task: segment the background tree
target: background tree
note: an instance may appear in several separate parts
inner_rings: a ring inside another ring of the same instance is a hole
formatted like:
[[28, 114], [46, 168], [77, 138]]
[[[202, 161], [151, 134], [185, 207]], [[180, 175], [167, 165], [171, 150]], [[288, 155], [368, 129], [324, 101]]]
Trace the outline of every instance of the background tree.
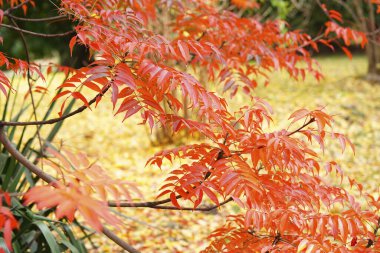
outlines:
[[[25, 61], [15, 58], [4, 53], [0, 53], [0, 62], [6, 70], [26, 77], [34, 120], [5, 119], [0, 122], [0, 138], [8, 164], [12, 159], [24, 167], [19, 180], [32, 177], [30, 181], [12, 192], [2, 193], [4, 202], [1, 208], [0, 224], [7, 249], [12, 250], [12, 231], [16, 231], [20, 222], [11, 211], [18, 200], [28, 210], [47, 210], [46, 216], [54, 210], [55, 218], [64, 224], [76, 221], [77, 216], [87, 225], [106, 236], [126, 251], [139, 252], [134, 247], [115, 235], [107, 225], [120, 228], [120, 221], [110, 210], [114, 208], [144, 208], [178, 210], [209, 211], [234, 201], [244, 212], [228, 218], [225, 225], [210, 235], [210, 245], [203, 252], [250, 252], [254, 251], [321, 252], [375, 251], [379, 246], [379, 199], [364, 193], [362, 185], [350, 178], [345, 178], [341, 169], [334, 160], [322, 165], [318, 149], [311, 144], [314, 140], [324, 151], [326, 138], [336, 139], [344, 151], [347, 145], [354, 147], [345, 136], [332, 130], [333, 118], [321, 108], [310, 110], [302, 108], [291, 114], [288, 128], [276, 131], [270, 130], [272, 108], [263, 99], [252, 96], [253, 89], [258, 85], [258, 75], [267, 83], [267, 73], [282, 69], [295, 79], [304, 79], [307, 72], [319, 80], [321, 73], [306, 46], [317, 50], [320, 44], [332, 47], [332, 42], [341, 38], [345, 44], [360, 43], [364, 46], [366, 41], [365, 33], [331, 23], [319, 39], [296, 30], [285, 29], [283, 20], [261, 20], [235, 11], [217, 1], [143, 1], [61, 0], [57, 12], [74, 23], [75, 34], [69, 41], [70, 52], [75, 51], [78, 44], [86, 46], [95, 59], [89, 66], [71, 69], [52, 101], [61, 105], [57, 118], [46, 117], [38, 120], [35, 91], [44, 91], [35, 82], [46, 78], [54, 65], [42, 66], [31, 62], [27, 36], [59, 37], [68, 35], [36, 32], [21, 28], [12, 13], [20, 8], [26, 11], [36, 3], [30, 0], [18, 1], [11, 0], [0, 15], [10, 23], [2, 23], [1, 27], [19, 32], [25, 54]], [[159, 152], [147, 161], [147, 165], [161, 167], [164, 162], [182, 161], [172, 171], [160, 189], [156, 201], [138, 202], [143, 196], [133, 183], [116, 180], [98, 164], [89, 160], [85, 154], [53, 146], [48, 139], [42, 138], [41, 128], [46, 125], [57, 124], [70, 117], [79, 116], [81, 112], [102, 102], [104, 96], [109, 96], [116, 114], [123, 114], [125, 121], [135, 114], [151, 129], [166, 126], [175, 134], [185, 131], [205, 137], [200, 143], [183, 145]], [[9, 140], [14, 128], [31, 126], [35, 128], [34, 157], [28, 157]], [[361, 205], [355, 197], [342, 187], [328, 184], [318, 175], [323, 166], [327, 173], [335, 172], [359, 191], [372, 208]], [[168, 11], [175, 19], [169, 27], [170, 37], [155, 30], [157, 17], [164, 11]], [[207, 81], [216, 83], [214, 87], [202, 85], [190, 69], [207, 69]], [[4, 72], [0, 72], [0, 87], [6, 97], [12, 88], [10, 80]], [[249, 99], [242, 104], [227, 102], [226, 94], [232, 97], [242, 90]], [[231, 1], [237, 8], [260, 7], [255, 1]], [[56, 251], [75, 248], [81, 245], [62, 243]], [[52, 238], [45, 237], [41, 248], [53, 247]], [[84, 105], [71, 110], [70, 99], [80, 101]], [[340, 14], [331, 10], [326, 13], [334, 20], [340, 21]], [[191, 110], [194, 120], [182, 116], [183, 110]], [[207, 207], [199, 207], [207, 198], [215, 205]], [[348, 49], [342, 45], [342, 49], [350, 56]], [[172, 92], [187, 100], [179, 100]], [[44, 181], [35, 184], [36, 179]], [[339, 212], [332, 211], [334, 206]]]
[[[378, 6], [379, 2], [375, 0], [361, 1], [360, 0], [348, 1], [337, 0], [331, 1], [302, 1], [293, 0], [291, 1], [268, 1], [266, 4], [268, 10], [265, 14], [269, 15], [273, 15], [281, 14], [293, 27], [297, 27], [302, 29], [313, 36], [318, 36], [321, 32], [321, 27], [334, 23], [344, 26], [353, 28], [366, 34], [367, 40], [365, 50], [368, 61], [368, 70], [367, 79], [377, 81], [379, 80], [380, 67], [379, 30], [380, 17], [375, 14], [379, 12]], [[337, 20], [334, 11], [338, 12], [340, 16]], [[325, 21], [327, 16], [332, 23]]]
[[[57, 7], [60, 3], [60, 1], [34, 1], [38, 8], [30, 8], [27, 12], [27, 17], [25, 17], [26, 12], [20, 8], [13, 11], [11, 15], [21, 28], [39, 33], [52, 34], [65, 34], [64, 36], [52, 37], [48, 39], [36, 36], [28, 44], [31, 60], [35, 60], [43, 58], [49, 58], [58, 57], [62, 65], [78, 68], [88, 64], [89, 60], [89, 53], [86, 47], [78, 46], [72, 56], [70, 56], [69, 48], [67, 46], [74, 33], [70, 33], [76, 25], [65, 16], [57, 16]], [[9, 52], [10, 55], [22, 59], [26, 59], [25, 51], [23, 47], [23, 43], [17, 31], [13, 30], [7, 30], [6, 32], [4, 31], [0, 31], [0, 35], [3, 39], [2, 45], [0, 45], [0, 49], [5, 52]], [[9, 20], [5, 19], [3, 24], [10, 24]], [[5, 3], [5, 8], [9, 7], [9, 3]]]
[[[379, 10], [376, 6], [380, 2], [375, 0], [362, 1], [356, 0], [349, 2], [338, 0], [333, 1], [337, 6], [337, 11], [346, 13], [345, 18], [349, 26], [354, 27], [359, 30], [365, 33], [367, 37], [368, 41], [366, 48], [366, 53], [368, 61], [368, 79], [378, 81], [380, 74], [380, 57], [379, 34], [379, 28], [380, 18], [375, 14], [379, 12]], [[329, 7], [325, 7], [322, 4], [322, 9], [326, 12]], [[321, 5], [321, 2], [318, 1], [318, 4]], [[330, 1], [326, 2], [327, 5]]]

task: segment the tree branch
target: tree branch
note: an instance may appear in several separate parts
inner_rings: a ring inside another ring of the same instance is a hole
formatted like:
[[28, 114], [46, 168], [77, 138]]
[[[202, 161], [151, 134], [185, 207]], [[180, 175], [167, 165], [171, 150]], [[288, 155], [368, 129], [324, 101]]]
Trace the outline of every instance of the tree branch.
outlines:
[[309, 121], [297, 129], [293, 131], [286, 135], [289, 136], [290, 136], [298, 132], [307, 126], [315, 121], [314, 117], [313, 119], [312, 117]]
[[111, 231], [105, 227], [103, 227], [102, 231], [105, 236], [106, 234], [106, 236], [117, 244], [125, 250], [131, 253], [140, 253], [140, 251], [139, 251], [127, 243]]
[[[142, 207], [156, 209], [172, 210], [193, 211], [205, 211], [203, 212], [211, 211], [232, 201], [233, 200], [231, 197], [226, 200], [222, 202], [218, 205], [214, 205], [206, 207], [198, 208], [185, 207], [181, 208], [176, 207], [172, 206], [162, 206], [156, 202], [150, 202], [130, 203], [126, 202], [120, 203], [118, 204], [117, 202], [113, 201], [109, 201], [108, 204], [111, 207], [126, 207], [137, 208]], [[172, 200], [166, 199], [162, 201], [161, 200], [161, 204], [163, 202], [168, 203]], [[177, 195], [177, 199], [181, 198]]]
[[[36, 125], [40, 125], [53, 124], [62, 121], [83, 111], [89, 107], [85, 105], [84, 105], [67, 114], [60, 117], [48, 120], [42, 121], [19, 122], [5, 121], [0, 121], [0, 127], [3, 126], [21, 126]], [[110, 84], [106, 86], [105, 87], [102, 92], [97, 94], [93, 99], [88, 102], [89, 106], [97, 101], [97, 99], [101, 97], [107, 92], [111, 85]]]
[[22, 29], [17, 27], [5, 24], [0, 24], [0, 27], [3, 27], [11, 29], [16, 31], [35, 36], [47, 38], [61, 37], [68, 36], [75, 33], [75, 31], [70, 31], [63, 33], [51, 34], [47, 34], [34, 32], [27, 30]]
[[[31, 162], [22, 154], [15, 148], [6, 135], [3, 126], [0, 126], [0, 141], [8, 152], [19, 162], [23, 165], [30, 171], [39, 177], [44, 181], [54, 186], [57, 181], [55, 178], [48, 174], [43, 171], [38, 167]], [[127, 251], [131, 253], [140, 253], [137, 250], [116, 235], [112, 231], [108, 230], [104, 225], [101, 232], [117, 244], [122, 248]]]
[[32, 0], [28, 0], [24, 1], [21, 3], [13, 7], [11, 7], [4, 11], [4, 15], [6, 15], [14, 11], [15, 10], [20, 8], [24, 5], [30, 2]]
[[11, 14], [4, 14], [4, 16], [7, 16], [15, 20], [30, 22], [42, 22], [57, 21], [61, 21], [68, 20], [68, 17], [66, 16], [58, 16], [42, 18], [28, 18], [18, 17]]
[[[111, 207], [137, 207], [135, 208], [142, 207], [147, 207], [152, 208], [159, 205], [165, 204], [171, 202], [171, 199], [169, 198], [167, 199], [162, 200], [158, 201], [144, 202], [138, 202], [134, 203], [128, 202], [122, 202], [118, 203], [117, 201], [109, 201], [108, 204]], [[182, 198], [179, 194], [178, 196], [177, 194], [176, 199], [178, 199]]]
[[40, 168], [35, 165], [30, 161], [22, 154], [17, 150], [9, 140], [5, 133], [4, 128], [3, 126], [0, 126], [0, 141], [4, 146], [7, 151], [19, 162], [23, 165], [30, 171], [36, 175], [44, 181], [50, 184], [52, 184], [57, 181], [55, 178], [41, 170]]
[[[35, 102], [34, 95], [32, 91], [31, 75], [30, 70], [30, 56], [27, 42], [23, 33], [24, 32], [19, 32], [19, 34], [23, 44], [25, 52], [27, 64], [27, 78], [28, 88], [30, 95], [33, 112], [34, 120], [38, 122], [37, 114], [37, 110]], [[43, 148], [42, 139], [40, 134], [40, 130], [38, 126], [36, 126], [36, 131], [38, 139], [40, 146], [40, 154], [43, 155]], [[18, 24], [10, 17], [8, 17], [9, 19], [15, 27], [19, 28]]]

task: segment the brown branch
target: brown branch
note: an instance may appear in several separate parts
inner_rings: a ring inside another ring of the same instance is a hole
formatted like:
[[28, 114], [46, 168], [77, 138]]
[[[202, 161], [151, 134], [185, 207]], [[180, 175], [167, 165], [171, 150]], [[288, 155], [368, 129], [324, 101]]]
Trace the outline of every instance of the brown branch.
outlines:
[[[24, 47], [26, 58], [27, 64], [27, 78], [28, 88], [30, 95], [33, 112], [34, 120], [38, 122], [37, 114], [37, 110], [35, 102], [34, 95], [32, 91], [31, 75], [30, 70], [30, 56], [27, 42], [23, 32], [19, 32], [20, 37]], [[38, 126], [36, 126], [36, 131], [38, 139], [40, 146], [40, 154], [43, 155], [43, 148], [42, 139], [40, 134], [40, 130]], [[19, 28], [18, 24], [10, 17], [8, 17], [9, 19], [15, 27]]]
[[[137, 202], [133, 203], [129, 202], [125, 202], [109, 201], [108, 204], [111, 207], [134, 207], [136, 208], [141, 207], [145, 207], [152, 208], [159, 205], [165, 204], [171, 202], [171, 199], [169, 198], [167, 199], [162, 200], [158, 201], [142, 202]], [[181, 197], [182, 196], [178, 195], [177, 194], [176, 199], [180, 199]]]
[[140, 251], [139, 251], [127, 243], [111, 231], [105, 227], [103, 227], [102, 232], [105, 235], [110, 239], [113, 241], [125, 250], [131, 253], [140, 253]]
[[11, 7], [4, 11], [4, 15], [6, 15], [16, 10], [17, 9], [21, 8], [22, 6], [30, 2], [32, 0], [28, 0], [24, 1], [17, 5], [13, 7]]
[[[23, 165], [30, 171], [36, 175], [44, 181], [54, 186], [57, 181], [55, 178], [41, 170], [40, 168], [35, 165], [30, 161], [22, 154], [15, 148], [6, 135], [3, 126], [0, 126], [0, 141], [8, 152], [19, 162]], [[140, 253], [137, 250], [116, 235], [105, 227], [103, 225], [102, 233], [114, 242], [125, 250], [131, 253]]]
[[289, 136], [290, 136], [300, 131], [307, 126], [312, 123], [315, 122], [315, 118], [311, 118], [309, 121], [297, 129], [293, 131], [286, 135]]
[[[19, 122], [5, 121], [0, 121], [0, 126], [20, 126], [37, 125], [41, 125], [52, 124], [57, 123], [77, 114], [82, 112], [83, 111], [89, 107], [85, 105], [84, 105], [67, 114], [60, 117], [42, 121]], [[94, 103], [95, 103], [97, 99], [101, 97], [107, 92], [111, 85], [110, 84], [106, 86], [105, 87], [101, 93], [99, 93], [91, 100], [88, 103], [89, 106]]]
[[0, 141], [4, 146], [7, 151], [19, 162], [23, 165], [30, 171], [36, 175], [44, 181], [50, 184], [52, 184], [57, 181], [55, 178], [41, 170], [41, 169], [28, 160], [25, 156], [18, 151], [9, 140], [6, 135], [3, 126], [0, 126]]
[[11, 29], [16, 31], [35, 36], [47, 38], [62, 37], [71, 35], [75, 33], [75, 31], [70, 31], [63, 33], [51, 34], [47, 34], [34, 32], [27, 30], [22, 29], [17, 27], [5, 24], [0, 24], [0, 27], [3, 27]]
[[11, 14], [6, 14], [3, 16], [7, 16], [15, 20], [30, 22], [42, 22], [57, 21], [61, 21], [68, 20], [68, 17], [66, 16], [58, 16], [42, 18], [28, 18], [18, 17]]
[[[147, 202], [133, 203], [129, 203], [127, 202], [118, 204], [117, 202], [113, 201], [108, 202], [109, 207], [129, 207], [134, 208], [143, 207], [155, 209], [173, 210], [192, 211], [202, 211], [204, 212], [211, 211], [228, 203], [232, 201], [233, 200], [231, 197], [226, 200], [222, 202], [218, 205], [214, 205], [206, 207], [196, 208], [186, 207], [180, 208], [173, 206], [162, 206], [156, 202]], [[171, 199], [165, 199], [164, 202], [169, 204], [170, 200]], [[181, 197], [177, 196], [177, 199]]]

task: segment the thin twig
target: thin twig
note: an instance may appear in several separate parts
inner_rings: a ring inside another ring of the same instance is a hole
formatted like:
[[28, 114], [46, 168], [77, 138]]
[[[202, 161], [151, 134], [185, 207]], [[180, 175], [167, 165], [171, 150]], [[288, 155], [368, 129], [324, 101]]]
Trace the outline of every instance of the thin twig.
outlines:
[[19, 122], [5, 121], [0, 121], [0, 126], [20, 126], [37, 125], [41, 125], [54, 124], [64, 120], [79, 113], [80, 113], [86, 109], [91, 105], [94, 103], [107, 92], [111, 85], [110, 84], [106, 86], [105, 86], [102, 92], [97, 94], [93, 99], [88, 102], [88, 106], [84, 105], [69, 113], [60, 117], [42, 121]]
[[[26, 57], [26, 61], [28, 65], [27, 70], [27, 79], [28, 87], [30, 95], [34, 118], [35, 121], [38, 121], [36, 104], [34, 99], [34, 95], [32, 89], [31, 79], [30, 66], [30, 57], [27, 43], [24, 35], [23, 32], [19, 32], [24, 48]], [[39, 127], [37, 125], [36, 127], [36, 132], [40, 147], [40, 155], [43, 155], [43, 145]], [[12, 18], [8, 17], [15, 27], [19, 28], [18, 25]]]
[[311, 118], [309, 121], [297, 129], [293, 131], [286, 135], [289, 136], [290, 136], [298, 132], [310, 124], [314, 122], [315, 122], [315, 118]]
[[[228, 203], [232, 201], [233, 200], [232, 198], [228, 198], [228, 199], [222, 202], [218, 205], [214, 205], [206, 207], [197, 208], [185, 207], [180, 208], [173, 206], [162, 206], [158, 204], [155, 204], [155, 202], [150, 202], [132, 203], [127, 203], [129, 202], [117, 204], [119, 203], [112, 201], [108, 202], [109, 207], [128, 207], [135, 208], [142, 207], [156, 209], [172, 210], [193, 211], [200, 211], [204, 212], [211, 211]], [[170, 201], [171, 200], [167, 201], [170, 202]]]
[[[141, 207], [149, 207], [151, 208], [160, 205], [161, 205], [172, 202], [170, 198], [169, 198], [162, 200], [158, 201], [142, 202], [137, 202], [133, 203], [129, 202], [125, 202], [119, 201], [121, 202], [113, 201], [109, 201], [108, 204], [111, 207], [136, 207], [134, 208]], [[177, 194], [176, 199], [180, 199], [181, 197], [182, 196], [178, 195]]]
[[27, 0], [25, 1], [24, 1], [17, 5], [13, 7], [11, 7], [8, 9], [4, 11], [4, 15], [6, 15], [20, 8], [24, 5], [29, 3], [31, 0]]
[[52, 34], [47, 34], [34, 32], [27, 30], [22, 29], [11, 25], [4, 24], [0, 24], [0, 27], [4, 27], [7, 28], [20, 32], [31, 35], [40, 37], [49, 38], [59, 37], [63, 37], [71, 35], [75, 33], [75, 31], [70, 31], [62, 33]]
[[63, 21], [68, 20], [68, 17], [66, 16], [58, 16], [42, 18], [28, 18], [18, 17], [11, 14], [7, 14], [4, 16], [7, 16], [15, 20], [30, 22], [41, 22], [58, 21]]

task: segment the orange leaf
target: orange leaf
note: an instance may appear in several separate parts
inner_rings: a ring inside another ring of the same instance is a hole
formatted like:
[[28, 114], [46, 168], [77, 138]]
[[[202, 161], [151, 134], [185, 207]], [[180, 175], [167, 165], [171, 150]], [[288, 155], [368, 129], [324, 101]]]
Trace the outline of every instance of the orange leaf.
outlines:
[[173, 192], [170, 194], [170, 198], [173, 205], [178, 208], [181, 208], [177, 200], [175, 192]]
[[343, 46], [341, 48], [344, 52], [349, 58], [350, 59], [352, 59], [352, 55], [348, 48], [347, 48]]
[[79, 92], [72, 92], [71, 95], [76, 99], [80, 99], [88, 108], [89, 104], [86, 98]]
[[72, 56], [73, 48], [77, 40], [77, 36], [73, 36], [70, 41], [69, 44], [70, 51], [70, 55]]
[[70, 93], [72, 92], [67, 90], [65, 91], [63, 91], [57, 94], [52, 100], [52, 102], [56, 101], [57, 99]]

